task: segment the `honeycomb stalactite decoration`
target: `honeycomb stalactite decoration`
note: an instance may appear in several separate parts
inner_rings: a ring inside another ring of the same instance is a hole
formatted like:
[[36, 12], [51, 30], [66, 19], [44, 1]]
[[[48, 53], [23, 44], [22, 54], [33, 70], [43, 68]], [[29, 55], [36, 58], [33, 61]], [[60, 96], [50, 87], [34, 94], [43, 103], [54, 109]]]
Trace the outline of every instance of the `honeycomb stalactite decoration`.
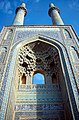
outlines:
[[59, 67], [59, 61], [58, 52], [56, 48], [51, 46], [46, 43], [40, 42], [33, 42], [35, 43], [31, 43], [24, 46], [20, 49], [18, 57], [18, 62], [19, 60], [18, 65], [19, 72], [23, 75], [24, 73], [26, 77], [27, 76], [29, 75], [32, 76], [34, 73], [34, 71], [39, 71], [37, 70], [44, 71], [45, 74], [49, 76], [50, 75], [52, 79], [52, 75], [55, 73], [57, 76], [56, 72], [58, 71]]

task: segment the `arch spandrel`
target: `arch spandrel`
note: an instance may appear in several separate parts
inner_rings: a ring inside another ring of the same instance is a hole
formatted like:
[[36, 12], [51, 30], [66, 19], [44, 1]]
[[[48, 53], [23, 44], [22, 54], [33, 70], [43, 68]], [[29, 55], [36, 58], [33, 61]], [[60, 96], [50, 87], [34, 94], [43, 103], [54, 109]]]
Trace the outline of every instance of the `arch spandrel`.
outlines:
[[57, 43], [56, 47], [57, 46], [59, 45], [60, 47], [61, 45], [65, 47], [63, 43], [62, 45], [62, 42], [56, 39], [57, 38], [50, 37], [46, 35], [47, 36], [40, 34], [35, 34], [37, 35], [32, 35], [32, 37], [30, 37], [26, 38], [26, 37], [20, 41], [18, 43], [18, 41], [13, 44], [12, 48], [24, 46], [23, 45], [39, 40], [40, 41], [42, 41], [52, 45], [52, 41], [53, 42], [56, 44]]

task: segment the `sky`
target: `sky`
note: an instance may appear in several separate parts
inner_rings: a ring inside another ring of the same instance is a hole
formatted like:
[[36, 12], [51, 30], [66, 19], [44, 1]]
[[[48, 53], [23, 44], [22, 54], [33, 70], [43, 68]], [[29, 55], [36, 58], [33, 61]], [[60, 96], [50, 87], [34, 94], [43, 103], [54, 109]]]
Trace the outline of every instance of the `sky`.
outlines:
[[51, 19], [48, 14], [49, 4], [49, 3], [53, 2], [52, 3], [60, 9], [60, 13], [61, 17], [63, 20], [64, 24], [71, 25], [72, 25], [75, 30], [78, 36], [79, 34], [79, 0], [0, 0], [0, 31], [4, 25], [5, 26], [12, 25], [13, 19], [14, 21], [16, 7], [20, 5], [23, 2], [27, 3], [26, 4], [27, 10], [27, 14], [25, 18], [24, 24], [27, 25], [31, 25], [35, 24], [40, 25], [44, 24], [45, 25], [51, 25], [52, 23]]
[[40, 73], [36, 73], [33, 77], [33, 84], [44, 84], [44, 75]]

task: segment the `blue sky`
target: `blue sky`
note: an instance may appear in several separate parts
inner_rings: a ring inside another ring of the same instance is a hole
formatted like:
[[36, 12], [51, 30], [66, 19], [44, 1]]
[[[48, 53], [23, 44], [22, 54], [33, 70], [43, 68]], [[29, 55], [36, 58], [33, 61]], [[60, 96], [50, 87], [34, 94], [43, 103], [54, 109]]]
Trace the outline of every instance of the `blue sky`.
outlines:
[[44, 84], [44, 75], [40, 73], [36, 73], [33, 77], [33, 84]]
[[20, 5], [22, 3], [20, 2], [25, 2], [27, 4], [27, 8], [28, 12], [26, 17], [25, 18], [25, 23], [26, 25], [35, 24], [44, 24], [48, 25], [52, 24], [52, 22], [49, 16], [48, 15], [49, 3], [51, 3], [51, 2], [55, 4], [55, 6], [57, 6], [60, 10], [61, 16], [64, 22], [64, 24], [69, 24], [73, 26], [78, 35], [79, 35], [79, 0], [0, 0], [0, 30], [1, 30], [3, 26], [11, 25], [13, 21], [15, 15], [15, 11], [16, 7]]

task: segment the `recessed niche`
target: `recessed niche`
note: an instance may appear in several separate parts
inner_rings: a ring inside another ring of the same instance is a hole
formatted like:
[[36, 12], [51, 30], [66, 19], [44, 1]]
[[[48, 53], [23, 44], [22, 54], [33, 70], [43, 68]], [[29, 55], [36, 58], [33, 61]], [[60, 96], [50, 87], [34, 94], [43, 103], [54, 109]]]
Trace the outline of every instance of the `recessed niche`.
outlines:
[[26, 77], [24, 73], [23, 73], [21, 81], [22, 84], [26, 84]]

